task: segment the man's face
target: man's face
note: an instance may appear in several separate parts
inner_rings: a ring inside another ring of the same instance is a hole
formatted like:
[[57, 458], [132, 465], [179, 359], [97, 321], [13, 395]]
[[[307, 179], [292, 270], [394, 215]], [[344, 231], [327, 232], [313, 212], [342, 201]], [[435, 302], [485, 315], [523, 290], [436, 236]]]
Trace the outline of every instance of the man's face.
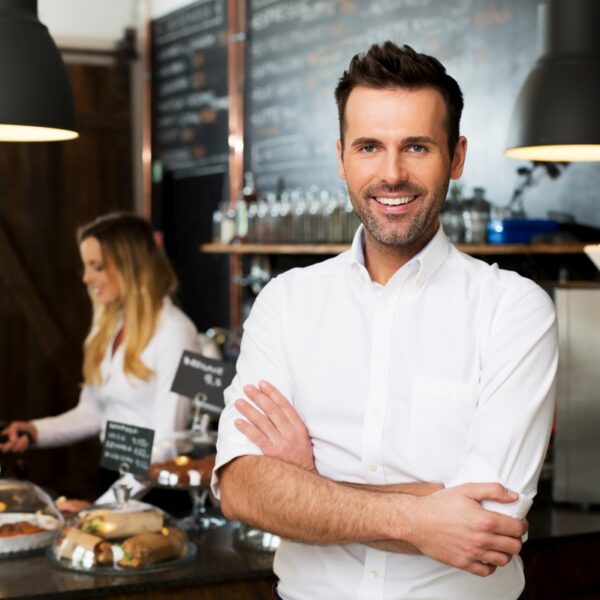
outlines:
[[462, 172], [466, 150], [466, 139], [460, 137], [452, 160], [449, 154], [447, 143], [447, 109], [442, 95], [432, 88], [412, 90], [399, 88], [377, 89], [358, 86], [350, 93], [345, 111], [344, 149], [338, 139], [338, 156], [340, 177], [347, 182], [348, 190], [354, 209], [366, 228], [367, 235], [383, 245], [418, 250], [428, 242], [438, 229], [440, 211], [446, 196], [450, 178], [459, 178]]

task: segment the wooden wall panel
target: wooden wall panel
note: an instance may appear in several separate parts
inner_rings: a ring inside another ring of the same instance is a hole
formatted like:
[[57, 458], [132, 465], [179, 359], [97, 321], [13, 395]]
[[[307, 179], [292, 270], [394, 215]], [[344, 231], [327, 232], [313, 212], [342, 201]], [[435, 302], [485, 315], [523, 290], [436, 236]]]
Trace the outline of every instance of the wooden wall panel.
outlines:
[[[0, 143], [0, 242], [0, 289], [0, 420], [26, 419], [59, 413], [75, 405], [78, 398], [81, 368], [81, 346], [89, 326], [91, 314], [89, 299], [80, 279], [81, 267], [75, 239], [75, 228], [101, 214], [115, 210], [133, 210], [131, 118], [128, 79], [129, 65], [67, 64], [74, 92], [80, 138], [71, 142], [32, 144]], [[29, 451], [25, 456], [32, 480], [62, 493], [92, 497], [95, 492], [98, 444], [94, 441], [66, 449]], [[1, 457], [9, 475], [15, 457]], [[9, 262], [11, 248], [19, 259]], [[26, 294], [20, 281], [30, 282]]]

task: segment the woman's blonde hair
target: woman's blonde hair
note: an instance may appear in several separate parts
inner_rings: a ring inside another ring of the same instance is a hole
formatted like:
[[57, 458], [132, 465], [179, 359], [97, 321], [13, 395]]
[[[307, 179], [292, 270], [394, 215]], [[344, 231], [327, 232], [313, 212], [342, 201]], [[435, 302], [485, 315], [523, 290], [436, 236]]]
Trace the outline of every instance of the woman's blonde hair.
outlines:
[[84, 343], [83, 375], [85, 384], [102, 383], [100, 365], [121, 317], [126, 325], [122, 342], [124, 349], [124, 374], [148, 381], [153, 371], [141, 361], [141, 354], [153, 336], [165, 297], [173, 293], [177, 286], [177, 279], [162, 249], [157, 246], [149, 222], [135, 215], [124, 213], [113, 213], [98, 218], [78, 230], [77, 237], [79, 243], [88, 238], [96, 238], [100, 244], [105, 265], [111, 262], [114, 266], [120, 291], [120, 299], [106, 305], [100, 304], [90, 292], [93, 306], [93, 319], [90, 331]]

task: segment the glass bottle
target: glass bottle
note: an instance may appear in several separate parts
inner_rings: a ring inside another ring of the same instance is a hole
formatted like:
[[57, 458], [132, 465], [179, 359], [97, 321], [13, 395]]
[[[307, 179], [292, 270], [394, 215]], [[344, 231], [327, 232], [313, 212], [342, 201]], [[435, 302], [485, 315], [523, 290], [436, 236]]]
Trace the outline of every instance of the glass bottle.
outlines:
[[464, 232], [465, 228], [464, 223], [462, 205], [462, 194], [460, 184], [453, 183], [450, 189], [450, 193], [445, 203], [440, 217], [443, 228], [451, 243], [461, 243], [464, 239]]
[[485, 198], [485, 189], [480, 187], [475, 187], [473, 191], [473, 197], [463, 202], [464, 240], [466, 244], [484, 244], [487, 239], [487, 227], [490, 215], [490, 204]]
[[238, 196], [236, 204], [236, 216], [235, 237], [236, 241], [243, 242], [247, 241], [248, 233], [248, 205], [242, 192]]
[[223, 214], [219, 206], [212, 214], [212, 242], [221, 242], [222, 236], [221, 231], [223, 218]]
[[225, 208], [225, 205], [221, 210], [224, 215], [222, 220], [221, 231], [221, 242], [225, 244], [229, 244], [234, 240], [236, 231], [236, 211], [231, 207]]
[[292, 207], [289, 193], [285, 192], [280, 194], [279, 211], [280, 215], [279, 220], [279, 233], [278, 237], [280, 242], [285, 243], [290, 243], [292, 240]]

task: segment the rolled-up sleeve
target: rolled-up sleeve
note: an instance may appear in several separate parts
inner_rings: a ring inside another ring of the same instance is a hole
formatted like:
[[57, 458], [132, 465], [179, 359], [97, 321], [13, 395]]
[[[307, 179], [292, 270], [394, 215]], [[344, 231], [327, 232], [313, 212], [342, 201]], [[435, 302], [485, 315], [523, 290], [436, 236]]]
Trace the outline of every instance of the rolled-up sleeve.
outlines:
[[219, 469], [235, 458], [246, 455], [261, 455], [260, 449], [236, 429], [235, 420], [242, 417], [234, 405], [235, 400], [246, 397], [243, 391], [243, 386], [249, 384], [255, 385], [261, 380], [267, 380], [281, 391], [293, 403], [293, 393], [290, 375], [282, 342], [284, 335], [284, 318], [282, 313], [284, 289], [280, 277], [270, 281], [254, 302], [250, 315], [244, 324], [240, 355], [236, 364], [236, 374], [231, 384], [224, 392], [225, 407], [219, 421], [217, 453], [211, 484], [214, 493], [219, 497]]
[[521, 518], [525, 517], [532, 503], [549, 441], [555, 408], [555, 384], [558, 356], [556, 321], [554, 308], [549, 296], [540, 288], [531, 284], [515, 293], [508, 294], [495, 309], [490, 328], [481, 350], [480, 392], [477, 407], [469, 429], [467, 456], [457, 476], [444, 484], [448, 487], [470, 482], [498, 482], [520, 494], [519, 500], [509, 504], [485, 501], [481, 504], [487, 509]]

